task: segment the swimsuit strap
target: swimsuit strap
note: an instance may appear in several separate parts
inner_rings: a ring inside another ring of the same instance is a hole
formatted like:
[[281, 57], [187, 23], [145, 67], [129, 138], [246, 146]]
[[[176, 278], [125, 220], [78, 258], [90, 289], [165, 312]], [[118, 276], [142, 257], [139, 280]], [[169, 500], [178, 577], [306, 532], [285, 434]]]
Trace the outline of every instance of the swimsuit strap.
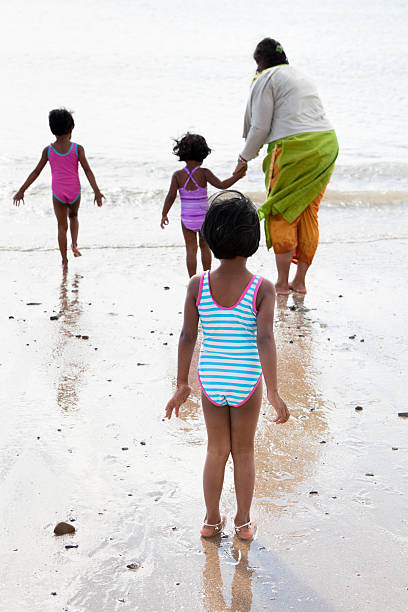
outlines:
[[186, 186], [189, 180], [191, 179], [191, 181], [195, 184], [197, 188], [201, 188], [200, 187], [192, 175], [194, 174], [194, 172], [201, 166], [197, 166], [190, 172], [186, 166], [184, 169], [187, 172], [188, 176], [183, 187], [184, 188], [186, 188]]

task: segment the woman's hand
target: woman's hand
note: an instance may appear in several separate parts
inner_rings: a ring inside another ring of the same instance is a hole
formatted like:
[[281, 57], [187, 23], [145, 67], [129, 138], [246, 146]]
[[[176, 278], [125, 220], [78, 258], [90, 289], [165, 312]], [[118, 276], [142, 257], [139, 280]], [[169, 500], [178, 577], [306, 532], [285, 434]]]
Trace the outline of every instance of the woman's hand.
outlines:
[[19, 206], [21, 201], [24, 205], [24, 190], [23, 192], [20, 188], [13, 197], [13, 201], [15, 206]]
[[268, 400], [272, 405], [276, 411], [277, 415], [274, 421], [277, 424], [281, 424], [287, 422], [290, 416], [290, 414], [286, 404], [279, 395], [277, 391], [272, 392], [268, 391], [267, 396]]
[[239, 174], [243, 176], [246, 174], [248, 163], [242, 159], [238, 159], [238, 162], [236, 167], [233, 173], [235, 176], [235, 174]]
[[174, 409], [176, 417], [180, 416], [179, 415], [179, 409], [182, 404], [186, 401], [189, 396], [191, 392], [191, 387], [187, 384], [179, 384], [177, 389], [173, 396], [169, 401], [166, 406], [166, 418], [170, 419]]
[[163, 215], [161, 221], [160, 225], [163, 230], [168, 223], [169, 225], [169, 221], [167, 215]]
[[101, 207], [103, 203], [101, 199], [105, 199], [105, 197], [99, 190], [94, 192], [94, 203], [96, 203], [98, 207]]

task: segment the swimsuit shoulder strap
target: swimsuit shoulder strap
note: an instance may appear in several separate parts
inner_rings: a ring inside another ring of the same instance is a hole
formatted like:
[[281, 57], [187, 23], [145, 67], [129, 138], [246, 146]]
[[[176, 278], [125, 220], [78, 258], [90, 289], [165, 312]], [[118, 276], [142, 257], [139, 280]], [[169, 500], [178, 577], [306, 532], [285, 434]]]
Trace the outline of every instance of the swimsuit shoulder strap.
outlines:
[[186, 186], [189, 180], [190, 180], [194, 183], [197, 188], [201, 188], [200, 187], [192, 175], [196, 172], [195, 171], [201, 166], [197, 166], [190, 172], [186, 166], [184, 169], [186, 172], [188, 176], [183, 187], [184, 188], [186, 188]]

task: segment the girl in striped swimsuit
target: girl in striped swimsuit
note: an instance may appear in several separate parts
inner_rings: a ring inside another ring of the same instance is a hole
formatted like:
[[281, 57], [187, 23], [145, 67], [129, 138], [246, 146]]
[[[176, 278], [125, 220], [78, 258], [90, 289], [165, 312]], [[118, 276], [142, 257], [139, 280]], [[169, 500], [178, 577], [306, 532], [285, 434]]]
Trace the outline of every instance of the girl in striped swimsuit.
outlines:
[[285, 423], [289, 417], [287, 406], [279, 396], [277, 384], [276, 350], [273, 331], [275, 296], [274, 285], [269, 281], [251, 273], [246, 266], [247, 258], [257, 251], [260, 238], [260, 226], [256, 209], [250, 200], [238, 192], [226, 191], [215, 197], [205, 218], [202, 233], [216, 258], [220, 259], [220, 266], [213, 272], [206, 271], [202, 276], [194, 276], [188, 286], [184, 314], [184, 322], [179, 343], [177, 389], [166, 407], [166, 415], [170, 419], [174, 409], [177, 417], [180, 407], [187, 399], [192, 389], [187, 382], [200, 319], [203, 333], [198, 370], [198, 375], [202, 391], [202, 402], [208, 437], [208, 445], [203, 479], [206, 514], [201, 532], [202, 537], [211, 537], [221, 532], [227, 519], [220, 514], [219, 503], [223, 484], [225, 464], [231, 452], [233, 460], [237, 505], [235, 520], [235, 532], [241, 539], [252, 540], [256, 527], [249, 517], [255, 478], [254, 451], [254, 438], [262, 400], [262, 373], [265, 380], [268, 399], [277, 412], [275, 423]]
[[208, 207], [207, 182], [219, 189], [227, 189], [245, 175], [246, 167], [241, 169], [224, 181], [219, 180], [210, 170], [201, 167], [203, 161], [211, 151], [203, 137], [196, 134], [186, 133], [181, 139], [176, 141], [173, 151], [180, 161], [184, 161], [186, 165], [184, 169], [177, 171], [173, 174], [169, 190], [165, 200], [162, 212], [161, 226], [163, 230], [169, 222], [167, 215], [175, 200], [178, 192], [181, 200], [181, 222], [186, 248], [186, 261], [188, 273], [191, 278], [196, 273], [197, 263], [197, 235], [198, 233], [203, 270], [209, 270], [211, 266], [211, 253], [200, 232]]

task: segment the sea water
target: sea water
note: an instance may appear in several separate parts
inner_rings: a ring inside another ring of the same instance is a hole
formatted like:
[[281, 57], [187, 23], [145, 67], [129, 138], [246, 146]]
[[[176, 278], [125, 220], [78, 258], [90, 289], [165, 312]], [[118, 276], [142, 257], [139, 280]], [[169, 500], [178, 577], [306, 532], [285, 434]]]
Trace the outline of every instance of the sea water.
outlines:
[[[55, 248], [55, 222], [52, 211], [49, 166], [26, 193], [25, 207], [13, 208], [12, 196], [40, 158], [42, 149], [51, 141], [47, 117], [49, 109], [61, 106], [73, 110], [76, 124], [72, 139], [83, 145], [106, 201], [101, 211], [92, 206], [92, 193], [82, 172], [81, 245], [89, 248], [182, 245], [177, 201], [170, 213], [170, 224], [164, 232], [159, 226], [161, 208], [173, 172], [182, 166], [172, 154], [173, 139], [188, 130], [204, 134], [213, 152], [205, 163], [221, 179], [231, 175], [244, 142], [241, 138], [244, 108], [255, 68], [252, 54], [257, 42], [268, 35], [281, 41], [291, 64], [308, 74], [316, 83], [328, 115], [338, 135], [341, 150], [323, 207], [321, 241], [371, 240], [408, 237], [408, 163], [406, 135], [407, 82], [405, 28], [408, 11], [405, 0], [390, 0], [386, 6], [379, 0], [307, 1], [293, 0], [287, 3], [208, 0], [204, 2], [107, 0], [72, 0], [69, 4], [50, 0], [1, 2], [3, 16], [0, 40], [0, 65], [3, 85], [0, 154], [0, 249], [34, 249]], [[235, 188], [253, 194], [259, 203], [263, 198], [262, 154], [250, 163], [248, 174]]]

